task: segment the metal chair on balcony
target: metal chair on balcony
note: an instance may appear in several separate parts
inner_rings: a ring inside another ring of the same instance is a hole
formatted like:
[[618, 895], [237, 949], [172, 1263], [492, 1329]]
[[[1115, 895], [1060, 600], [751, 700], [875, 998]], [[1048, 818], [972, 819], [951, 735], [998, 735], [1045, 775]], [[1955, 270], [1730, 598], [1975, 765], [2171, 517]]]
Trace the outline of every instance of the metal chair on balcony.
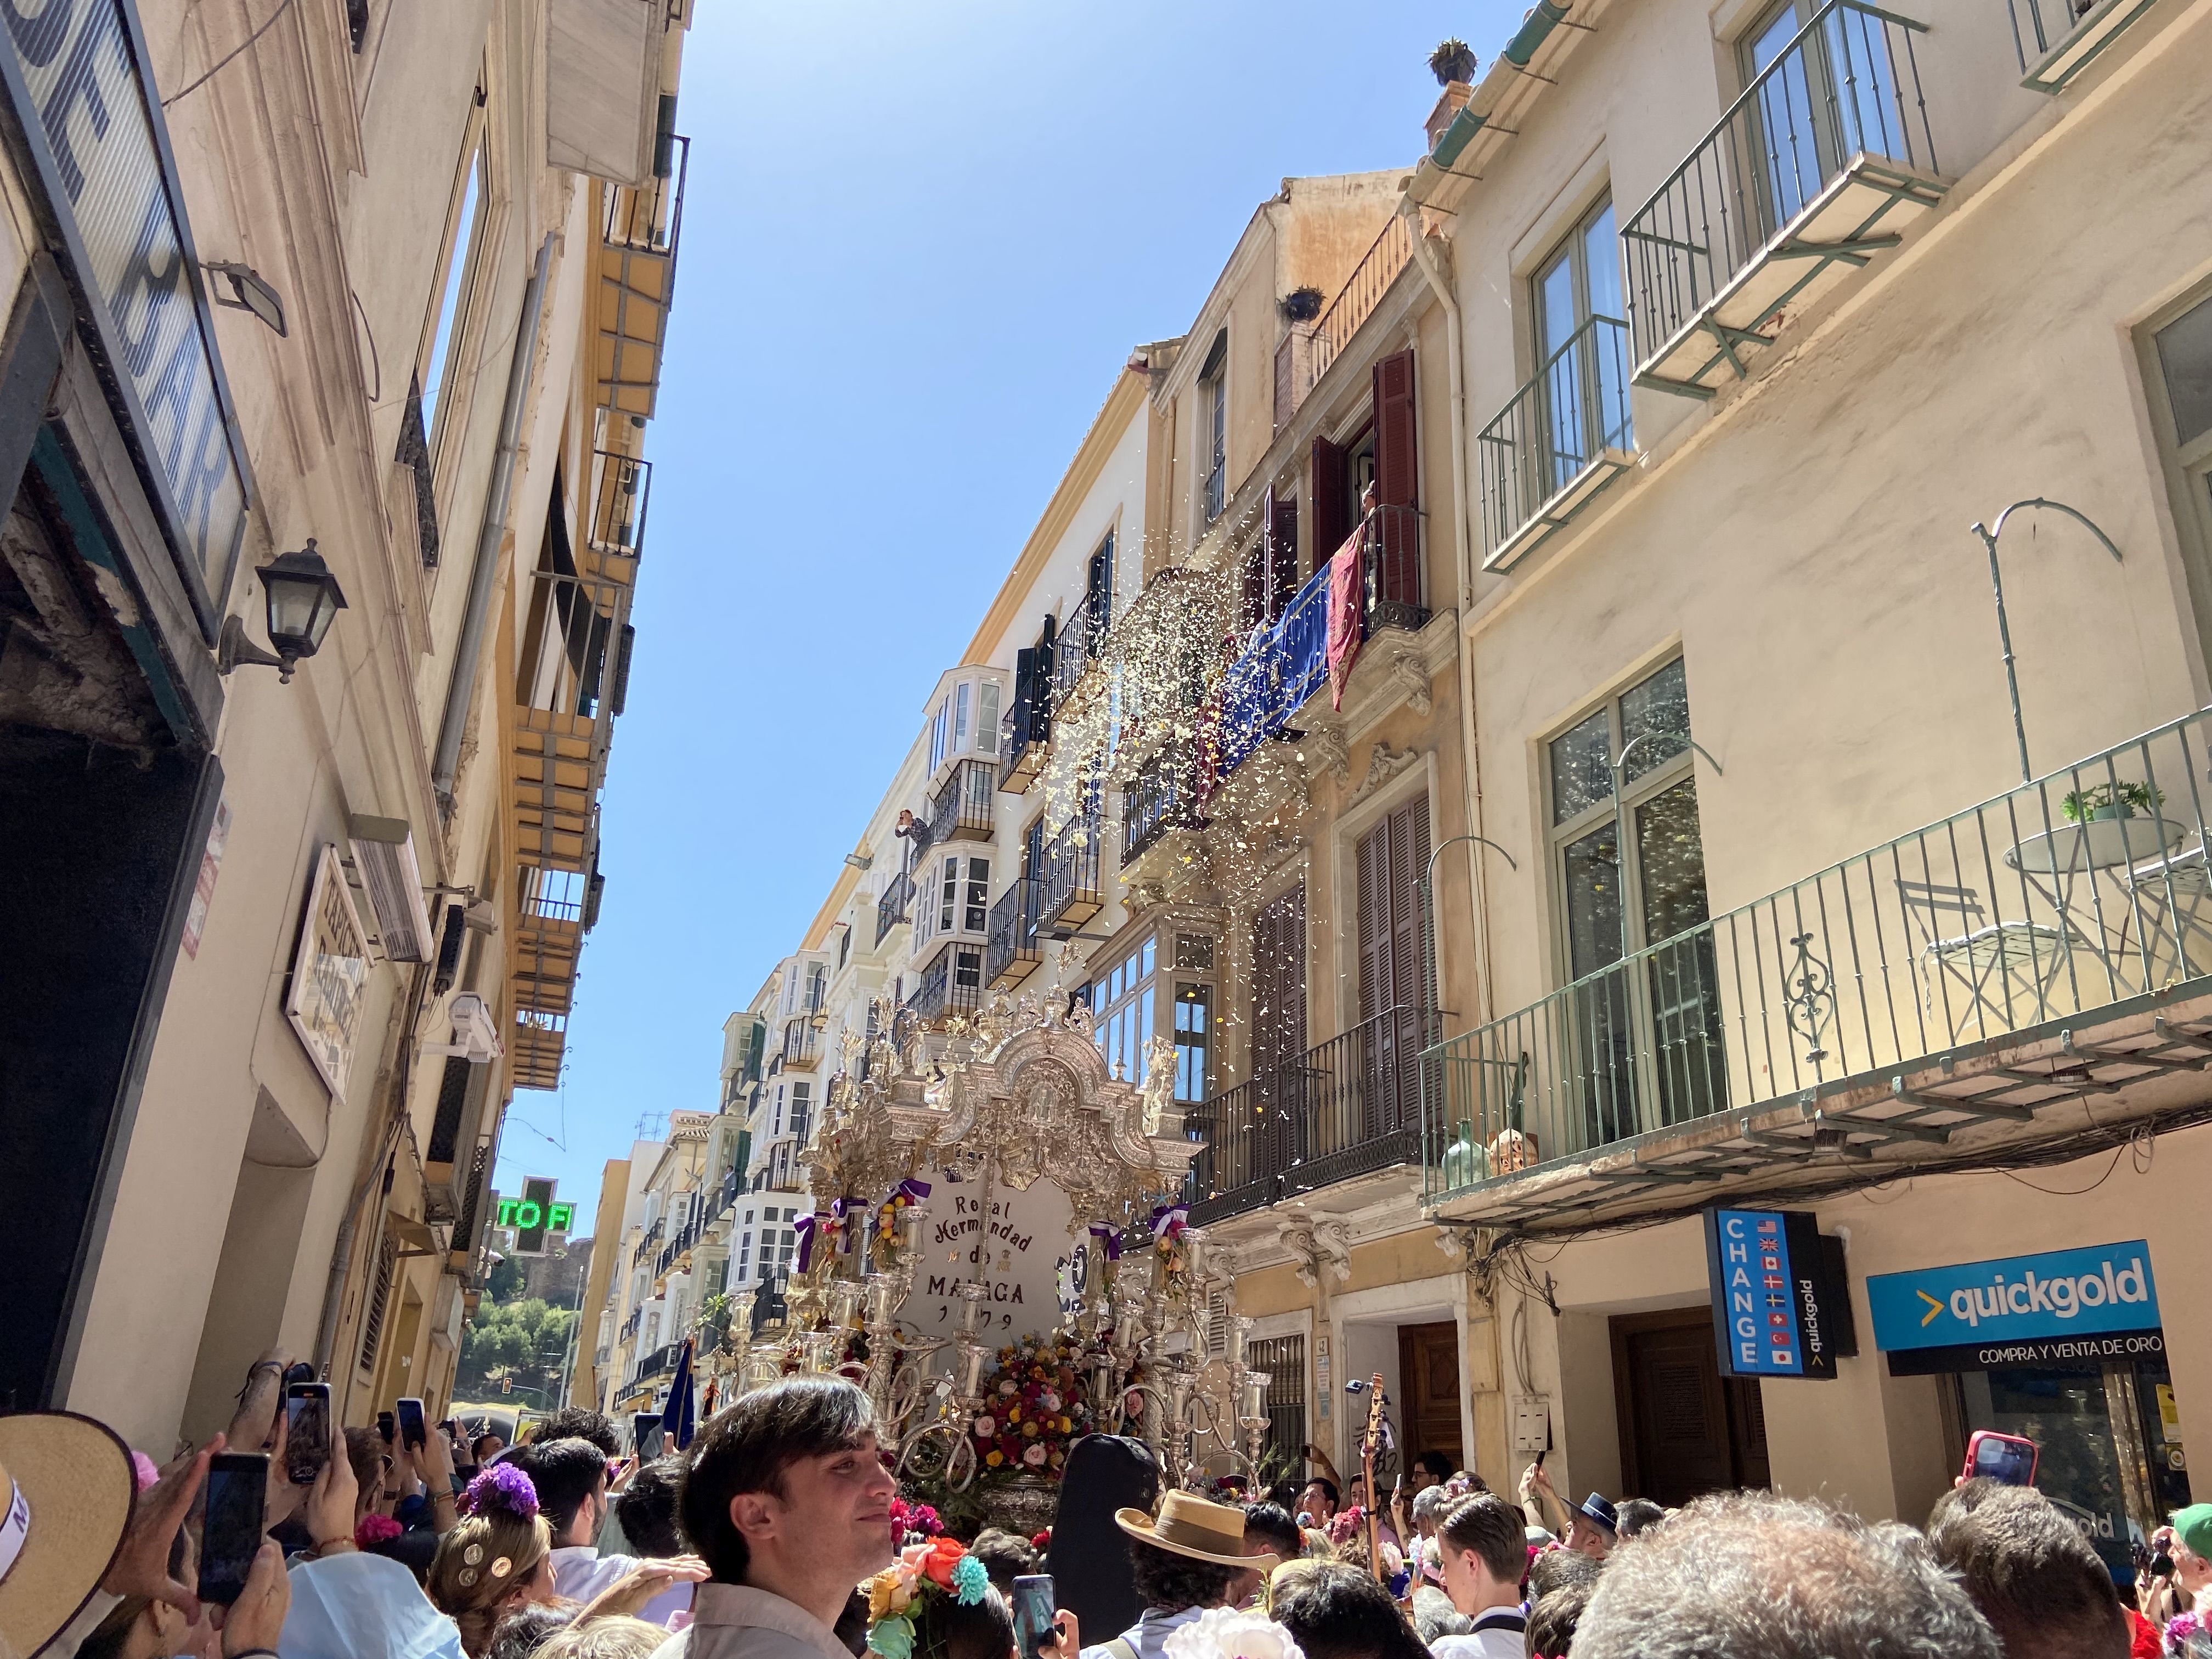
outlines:
[[2146, 973], [2147, 989], [2160, 989], [2177, 981], [2212, 974], [2212, 871], [2208, 871], [2206, 848], [2201, 846], [2131, 866], [2124, 878], [2141, 931], [2138, 944]]
[[1976, 888], [1899, 879], [1895, 884], [1905, 914], [1920, 936], [1923, 1009], [1931, 1020], [1940, 1019], [1951, 1044], [1971, 1030], [1984, 1036], [2014, 1030], [2049, 1016], [2051, 988], [2076, 941], [2066, 927], [2016, 919], [1989, 921]]

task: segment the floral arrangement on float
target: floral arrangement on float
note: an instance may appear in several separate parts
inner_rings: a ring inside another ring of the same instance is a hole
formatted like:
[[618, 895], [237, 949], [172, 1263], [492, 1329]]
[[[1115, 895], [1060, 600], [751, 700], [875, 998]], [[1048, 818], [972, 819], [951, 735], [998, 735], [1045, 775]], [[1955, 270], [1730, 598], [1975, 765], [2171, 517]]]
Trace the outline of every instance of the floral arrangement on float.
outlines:
[[1188, 1206], [1178, 1204], [1164, 1204], [1154, 1208], [1151, 1221], [1151, 1230], [1159, 1267], [1159, 1285], [1173, 1297], [1187, 1298], [1189, 1290], [1189, 1259]]
[[868, 1600], [867, 1650], [884, 1659], [911, 1659], [915, 1646], [916, 1620], [931, 1596], [948, 1595], [962, 1607], [980, 1604], [991, 1587], [982, 1563], [952, 1537], [935, 1536], [903, 1547], [893, 1565], [873, 1576], [865, 1586]]
[[1056, 1334], [1028, 1337], [999, 1350], [997, 1368], [983, 1382], [981, 1404], [969, 1425], [981, 1476], [1058, 1475], [1072, 1441], [1092, 1431], [1091, 1412], [1081, 1395], [1079, 1348], [1067, 1336]]

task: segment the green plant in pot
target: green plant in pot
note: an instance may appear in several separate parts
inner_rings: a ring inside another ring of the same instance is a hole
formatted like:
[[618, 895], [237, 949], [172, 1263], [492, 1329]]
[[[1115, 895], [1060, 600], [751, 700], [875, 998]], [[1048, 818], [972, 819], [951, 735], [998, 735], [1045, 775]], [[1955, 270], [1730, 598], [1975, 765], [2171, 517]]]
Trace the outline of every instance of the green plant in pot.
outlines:
[[2096, 785], [2069, 793], [2061, 799], [2062, 813], [2069, 823], [2134, 817], [2139, 813], [2154, 817], [2166, 799], [2163, 793], [2140, 781]]
[[1311, 323], [1320, 313], [1326, 296], [1320, 289], [1310, 286], [1302, 286], [1290, 292], [1279, 302], [1284, 315], [1291, 322], [1302, 325]]
[[1448, 87], [1456, 82], [1471, 82], [1477, 64], [1476, 56], [1465, 41], [1455, 37], [1443, 40], [1430, 56], [1428, 62], [1440, 85]]

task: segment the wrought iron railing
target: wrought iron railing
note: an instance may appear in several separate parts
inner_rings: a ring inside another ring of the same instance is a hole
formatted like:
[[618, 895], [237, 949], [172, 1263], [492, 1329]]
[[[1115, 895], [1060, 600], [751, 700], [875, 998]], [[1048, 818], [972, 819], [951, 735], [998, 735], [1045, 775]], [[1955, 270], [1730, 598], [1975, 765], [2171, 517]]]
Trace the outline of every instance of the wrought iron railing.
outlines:
[[1103, 652], [1111, 621], [1109, 592], [1091, 592], [1063, 618], [1055, 637], [1050, 678], [1049, 705], [1054, 714], [1066, 702], [1091, 665]]
[[1895, 1079], [1961, 1049], [2021, 1038], [2212, 973], [2212, 884], [2207, 868], [2208, 763], [2212, 763], [2212, 710], [2204, 710], [1849, 859], [1772, 894], [1646, 946], [1534, 1003], [1431, 1048], [1425, 1140], [1428, 1193], [1437, 1198], [1683, 1128], [1722, 1113]]
[[1420, 1055], [1442, 1032], [1437, 1011], [1407, 1006], [1389, 1010], [1285, 1062], [1266, 1066], [1249, 1080], [1188, 1109], [1185, 1131], [1206, 1145], [1191, 1165], [1189, 1191], [1194, 1224], [1219, 1220], [1300, 1193], [1400, 1164], [1419, 1164], [1421, 1152]]
[[673, 260], [678, 250], [689, 149], [688, 137], [674, 135], [672, 164], [665, 175], [651, 177], [639, 185], [611, 185], [607, 189], [603, 233], [607, 246], [630, 252], [660, 253]]
[[1103, 906], [1101, 882], [1101, 849], [1104, 830], [1103, 819], [1095, 812], [1073, 814], [1044, 847], [1041, 872], [1041, 925], [1049, 927], [1064, 920], [1079, 924]]
[[981, 1006], [984, 946], [955, 945], [942, 950], [924, 970], [905, 1006], [919, 1019], [930, 1023], [955, 1013], [972, 1013]]
[[[1648, 362], [1712, 302], [1861, 153], [1931, 173], [1937, 166], [1911, 39], [1925, 24], [1854, 0], [1828, 0], [1724, 112], [1716, 125], [1622, 228], [1637, 350]], [[1863, 251], [1844, 255], [1863, 264]]]
[[2008, 0], [2011, 20], [2025, 85], [2051, 92], [2063, 87], [2112, 44], [2119, 33], [2152, 5], [2154, 0]]
[[997, 987], [1002, 976], [1018, 977], [1012, 970], [1036, 967], [1042, 960], [1038, 921], [1042, 908], [1042, 884], [1039, 877], [1018, 876], [991, 908], [983, 975], [988, 984]]
[[614, 451], [594, 451], [587, 538], [593, 550], [605, 555], [635, 559], [641, 556], [653, 463]]
[[988, 838], [994, 830], [994, 800], [998, 782], [997, 768], [988, 760], [961, 760], [927, 805], [926, 837], [921, 844], [935, 845], [957, 838]]
[[1308, 386], [1316, 383], [1371, 313], [1411, 258], [1411, 239], [1405, 218], [1391, 212], [1376, 240], [1314, 325]]
[[810, 1065], [818, 1057], [818, 1038], [810, 1018], [802, 1015], [787, 1022], [780, 1052], [787, 1070]]
[[1172, 743], [1145, 761], [1123, 799], [1121, 864], [1126, 866], [1139, 856], [1172, 827], [1198, 824], [1195, 777], [1188, 747]]
[[879, 946], [894, 927], [908, 921], [909, 907], [914, 895], [914, 883], [910, 873], [902, 870], [892, 878], [878, 901], [875, 942]]
[[1629, 387], [1635, 362], [1626, 321], [1594, 314], [1571, 334], [1477, 435], [1485, 555], [1494, 554], [1520, 534], [1551, 501], [1572, 489], [1607, 450], [1626, 451], [1633, 447]]

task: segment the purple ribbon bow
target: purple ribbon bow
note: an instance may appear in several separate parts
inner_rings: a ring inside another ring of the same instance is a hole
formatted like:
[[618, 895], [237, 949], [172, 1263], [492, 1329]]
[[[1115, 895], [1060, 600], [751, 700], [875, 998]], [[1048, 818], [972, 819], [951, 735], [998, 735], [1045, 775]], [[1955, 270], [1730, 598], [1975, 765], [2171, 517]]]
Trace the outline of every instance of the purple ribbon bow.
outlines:
[[1120, 1230], [1108, 1224], [1094, 1223], [1089, 1224], [1088, 1231], [1090, 1236], [1103, 1239], [1107, 1257], [1109, 1261], [1119, 1261], [1121, 1253], [1121, 1244]]
[[826, 1217], [818, 1212], [798, 1218], [794, 1224], [796, 1243], [795, 1271], [803, 1275], [808, 1271], [816, 1233], [821, 1223]]
[[895, 1189], [892, 1197], [903, 1196], [915, 1202], [929, 1196], [932, 1190], [931, 1183], [910, 1177], [902, 1180]]
[[850, 1197], [838, 1197], [831, 1201], [830, 1215], [838, 1224], [839, 1253], [849, 1253], [852, 1247], [852, 1229], [845, 1224], [852, 1212], [861, 1207], [861, 1200]]
[[1188, 1205], [1176, 1203], [1156, 1205], [1151, 1217], [1151, 1230], [1155, 1241], [1166, 1237], [1173, 1227], [1179, 1224], [1187, 1224]]

